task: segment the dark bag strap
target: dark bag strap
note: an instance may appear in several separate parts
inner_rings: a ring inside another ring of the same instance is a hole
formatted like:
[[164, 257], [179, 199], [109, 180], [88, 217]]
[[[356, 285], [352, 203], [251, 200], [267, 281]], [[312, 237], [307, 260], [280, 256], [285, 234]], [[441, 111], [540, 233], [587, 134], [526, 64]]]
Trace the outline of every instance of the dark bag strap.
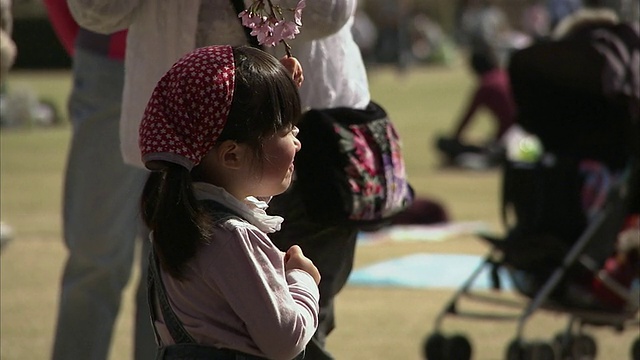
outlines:
[[[251, 29], [243, 25], [242, 26], [242, 27], [245, 33], [245, 35], [249, 44], [253, 47], [261, 49], [261, 47], [256, 37], [252, 35], [251, 34]], [[232, 0], [232, 3], [234, 7], [236, 14], [238, 14], [245, 10], [243, 1], [241, 0]], [[241, 21], [240, 17], [239, 20]]]

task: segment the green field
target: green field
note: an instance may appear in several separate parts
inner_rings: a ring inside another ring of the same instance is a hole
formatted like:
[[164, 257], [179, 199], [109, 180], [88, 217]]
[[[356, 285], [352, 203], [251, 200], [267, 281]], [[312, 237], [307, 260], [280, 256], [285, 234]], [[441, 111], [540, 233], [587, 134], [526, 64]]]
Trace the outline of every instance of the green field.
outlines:
[[[16, 237], [1, 253], [1, 299], [0, 358], [4, 360], [47, 359], [50, 355], [57, 305], [60, 276], [66, 255], [61, 236], [61, 196], [63, 172], [71, 129], [68, 123], [54, 128], [1, 129], [1, 218], [15, 229]], [[499, 171], [474, 172], [439, 168], [439, 159], [432, 146], [434, 136], [450, 130], [464, 100], [474, 81], [463, 67], [454, 65], [446, 68], [419, 68], [400, 75], [392, 69], [378, 69], [369, 75], [373, 98], [385, 107], [396, 123], [403, 141], [409, 177], [418, 195], [437, 200], [445, 205], [453, 221], [484, 221], [496, 232], [502, 232], [498, 209], [500, 177]], [[329, 349], [341, 360], [420, 359], [422, 342], [453, 290], [382, 288], [347, 286], [337, 299], [337, 329], [329, 338]], [[488, 249], [473, 236], [460, 236], [444, 242], [402, 242], [363, 246], [357, 249], [356, 268], [383, 260], [417, 252], [483, 254]], [[447, 333], [464, 332], [472, 340], [475, 359], [503, 359], [507, 344], [514, 336], [516, 327], [514, 322], [477, 321], [454, 317], [444, 325]], [[69, 72], [43, 73], [14, 72], [10, 75], [9, 88], [32, 87], [41, 97], [55, 101], [63, 113], [71, 82]], [[599, 358], [607, 360], [627, 359], [631, 342], [638, 334], [637, 328], [619, 334], [606, 327], [590, 331], [598, 342]], [[135, 275], [125, 293], [121, 315], [118, 320], [110, 359], [130, 359], [133, 311], [132, 304]], [[525, 332], [526, 338], [548, 340], [564, 328], [566, 319], [562, 314], [541, 313], [532, 318]], [[472, 131], [476, 137], [482, 137], [489, 129], [489, 118], [483, 113]], [[422, 274], [429, 278], [439, 274]]]

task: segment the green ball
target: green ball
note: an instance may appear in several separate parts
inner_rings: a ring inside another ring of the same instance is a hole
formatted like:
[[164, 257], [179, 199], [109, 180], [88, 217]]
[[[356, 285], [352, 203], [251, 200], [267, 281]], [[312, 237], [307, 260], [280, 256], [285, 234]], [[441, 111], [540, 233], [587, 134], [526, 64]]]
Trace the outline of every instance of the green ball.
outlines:
[[538, 160], [542, 154], [542, 146], [540, 142], [537, 138], [533, 137], [526, 137], [521, 139], [519, 143], [519, 157], [521, 161], [530, 162], [534, 162]]

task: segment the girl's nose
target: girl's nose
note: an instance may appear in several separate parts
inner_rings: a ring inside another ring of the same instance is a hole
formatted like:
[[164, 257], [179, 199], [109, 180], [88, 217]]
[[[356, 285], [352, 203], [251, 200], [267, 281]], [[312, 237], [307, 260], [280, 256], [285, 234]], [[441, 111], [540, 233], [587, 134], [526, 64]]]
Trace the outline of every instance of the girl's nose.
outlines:
[[296, 147], [296, 152], [300, 150], [302, 145], [299, 139], [298, 138], [294, 138], [294, 143]]
[[299, 128], [296, 126], [294, 126], [292, 130], [292, 133], [294, 137], [294, 143], [296, 147], [296, 152], [300, 150], [301, 148], [301, 143], [297, 136], [299, 133]]

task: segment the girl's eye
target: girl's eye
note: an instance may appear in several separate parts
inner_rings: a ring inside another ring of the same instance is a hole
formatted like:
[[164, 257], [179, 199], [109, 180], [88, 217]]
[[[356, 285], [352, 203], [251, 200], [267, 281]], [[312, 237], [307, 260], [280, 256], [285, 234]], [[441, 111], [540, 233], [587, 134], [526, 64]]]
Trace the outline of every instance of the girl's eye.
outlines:
[[292, 130], [291, 131], [292, 134], [295, 138], [299, 133], [299, 128], [297, 126], [293, 126]]

